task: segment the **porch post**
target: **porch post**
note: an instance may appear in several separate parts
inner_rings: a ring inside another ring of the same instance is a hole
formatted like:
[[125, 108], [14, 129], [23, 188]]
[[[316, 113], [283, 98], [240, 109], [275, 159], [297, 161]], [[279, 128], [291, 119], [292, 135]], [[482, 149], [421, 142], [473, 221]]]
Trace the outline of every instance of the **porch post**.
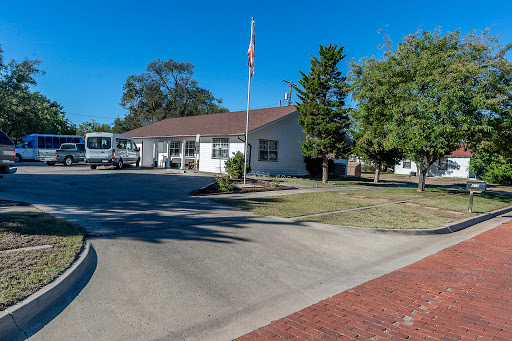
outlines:
[[165, 142], [165, 152], [167, 157], [166, 158], [165, 168], [167, 168], [167, 170], [170, 166], [170, 157], [169, 142], [167, 139]]
[[182, 141], [181, 156], [181, 165], [180, 169], [184, 170], [185, 168], [185, 156], [186, 144], [186, 140], [184, 140]]

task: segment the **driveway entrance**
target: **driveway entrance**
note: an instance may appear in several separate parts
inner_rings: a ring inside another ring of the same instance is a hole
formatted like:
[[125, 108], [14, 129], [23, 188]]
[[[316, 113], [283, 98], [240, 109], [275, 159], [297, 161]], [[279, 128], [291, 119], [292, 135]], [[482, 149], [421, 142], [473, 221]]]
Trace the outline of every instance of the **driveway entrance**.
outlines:
[[3, 199], [27, 201], [46, 211], [79, 224], [93, 236], [91, 243], [97, 254], [96, 269], [86, 286], [72, 298], [49, 313], [53, 319], [45, 326], [35, 327], [31, 340], [129, 340], [230, 340], [328, 297], [409, 264], [499, 224], [499, 219], [449, 235], [413, 236], [296, 222], [286, 219], [257, 216], [214, 203], [208, 199], [188, 197], [189, 192], [213, 180], [206, 176], [169, 174], [164, 170], [136, 169], [91, 171], [84, 166], [67, 168], [21, 163], [17, 174], [0, 184], [0, 194]]

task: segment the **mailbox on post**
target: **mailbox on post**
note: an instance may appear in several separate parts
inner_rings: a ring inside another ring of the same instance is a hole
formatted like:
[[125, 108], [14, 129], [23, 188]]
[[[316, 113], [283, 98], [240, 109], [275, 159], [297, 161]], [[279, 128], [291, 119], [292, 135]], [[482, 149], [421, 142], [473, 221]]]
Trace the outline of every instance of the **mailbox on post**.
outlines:
[[486, 184], [488, 184], [484, 181], [468, 181], [466, 185], [466, 189], [470, 191], [479, 192], [485, 191], [486, 189]]
[[484, 181], [468, 181], [466, 185], [466, 189], [470, 191], [469, 202], [469, 207], [468, 209], [469, 213], [472, 213], [473, 201], [473, 197], [474, 193], [480, 193], [486, 190], [486, 185], [488, 184]]

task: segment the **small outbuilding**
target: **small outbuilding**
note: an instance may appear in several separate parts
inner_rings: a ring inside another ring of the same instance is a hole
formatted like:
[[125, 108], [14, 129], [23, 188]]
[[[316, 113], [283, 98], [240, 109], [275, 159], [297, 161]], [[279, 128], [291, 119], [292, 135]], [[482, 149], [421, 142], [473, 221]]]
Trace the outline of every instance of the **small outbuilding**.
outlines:
[[[216, 173], [225, 173], [224, 162], [236, 152], [244, 152], [246, 121], [246, 111], [223, 113], [166, 119], [125, 133], [133, 138], [141, 150], [141, 166], [169, 168], [189, 169], [195, 167], [200, 171]], [[301, 142], [305, 142], [306, 136], [298, 122], [299, 114], [294, 106], [284, 106], [271, 108], [250, 110], [248, 137], [248, 159], [253, 171], [267, 173], [271, 175], [302, 176], [308, 174], [301, 150]]]
[[[465, 150], [461, 147], [445, 156], [440, 158], [437, 162], [430, 166], [427, 172], [427, 176], [436, 177], [464, 178], [467, 179], [475, 176], [469, 171], [471, 157], [473, 156], [473, 152], [470, 150]], [[417, 173], [417, 166], [415, 162], [411, 160], [404, 160], [400, 163], [394, 166], [394, 174], [410, 175], [412, 173]]]

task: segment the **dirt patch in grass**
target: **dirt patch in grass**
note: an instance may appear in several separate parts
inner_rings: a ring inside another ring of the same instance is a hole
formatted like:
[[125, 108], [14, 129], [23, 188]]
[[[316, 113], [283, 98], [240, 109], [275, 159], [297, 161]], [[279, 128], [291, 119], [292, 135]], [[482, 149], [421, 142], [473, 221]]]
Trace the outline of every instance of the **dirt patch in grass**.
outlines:
[[[22, 300], [43, 287], [65, 271], [71, 265], [78, 255], [83, 245], [83, 234], [76, 225], [54, 218], [47, 214], [41, 213], [7, 213], [0, 213], [0, 311]], [[16, 250], [21, 248], [51, 244], [52, 248], [37, 250]], [[8, 250], [14, 250], [10, 252], [4, 252]]]

